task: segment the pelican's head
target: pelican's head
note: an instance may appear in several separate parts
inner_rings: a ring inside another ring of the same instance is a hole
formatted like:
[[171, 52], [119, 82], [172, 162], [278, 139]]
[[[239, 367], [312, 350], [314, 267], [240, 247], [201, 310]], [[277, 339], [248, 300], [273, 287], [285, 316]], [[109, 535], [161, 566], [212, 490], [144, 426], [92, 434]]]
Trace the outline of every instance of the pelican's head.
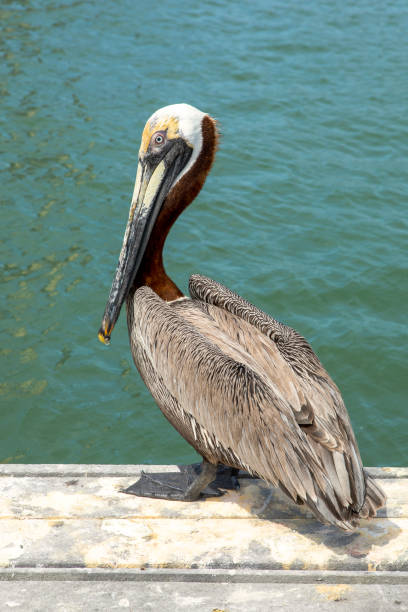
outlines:
[[169, 195], [175, 193], [174, 188], [179, 187], [184, 183], [183, 203], [183, 207], [193, 199], [200, 189], [211, 166], [216, 149], [217, 135], [214, 120], [204, 113], [187, 104], [175, 104], [159, 109], [148, 120], [143, 131], [134, 190], [130, 208], [129, 216], [118, 264], [98, 336], [101, 342], [108, 343], [122, 305], [132, 286], [146, 250], [152, 232], [160, 212], [165, 206]]
[[[186, 155], [189, 159], [176, 178], [177, 180], [193, 165], [199, 154], [202, 148], [203, 137], [202, 134], [202, 123], [205, 113], [187, 104], [176, 104], [164, 107], [155, 112], [148, 120], [143, 131], [141, 145], [139, 152], [139, 159], [144, 160], [146, 157], [164, 154], [169, 150], [178, 145], [184, 148]], [[183, 166], [183, 160], [180, 160], [180, 166]]]

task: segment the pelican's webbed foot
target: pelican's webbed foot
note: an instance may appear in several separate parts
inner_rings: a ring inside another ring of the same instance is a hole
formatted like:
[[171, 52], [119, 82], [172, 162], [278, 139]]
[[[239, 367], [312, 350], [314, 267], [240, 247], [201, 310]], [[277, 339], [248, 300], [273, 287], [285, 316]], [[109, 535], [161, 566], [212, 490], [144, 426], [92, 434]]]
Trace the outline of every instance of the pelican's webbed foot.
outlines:
[[190, 466], [180, 466], [180, 472], [148, 473], [142, 472], [139, 480], [121, 492], [138, 496], [181, 501], [193, 501], [203, 497], [221, 496], [225, 493], [217, 487], [228, 489], [235, 489], [240, 487], [234, 470], [220, 465], [217, 471], [217, 465], [211, 464], [204, 459], [201, 465], [197, 464]]
[[240, 490], [240, 484], [238, 479], [239, 469], [226, 466], [220, 463], [217, 468], [217, 473], [215, 483], [219, 487], [223, 489], [234, 490]]

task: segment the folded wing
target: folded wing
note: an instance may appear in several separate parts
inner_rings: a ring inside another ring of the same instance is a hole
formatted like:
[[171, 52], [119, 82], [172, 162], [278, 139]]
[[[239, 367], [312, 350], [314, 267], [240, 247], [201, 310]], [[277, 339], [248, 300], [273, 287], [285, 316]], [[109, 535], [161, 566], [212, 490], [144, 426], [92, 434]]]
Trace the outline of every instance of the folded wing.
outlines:
[[[335, 524], [344, 529], [351, 529], [357, 517], [365, 514], [366, 479], [346, 410], [336, 387], [305, 340], [296, 332], [276, 321], [221, 285], [203, 277], [193, 276], [190, 282], [191, 300], [185, 299], [168, 304], [145, 286], [136, 291], [130, 319], [132, 350], [138, 368], [165, 416], [197, 451], [208, 460], [242, 468], [282, 488], [296, 503], [306, 503], [322, 521]], [[372, 514], [372, 508], [367, 506], [366, 514]]]

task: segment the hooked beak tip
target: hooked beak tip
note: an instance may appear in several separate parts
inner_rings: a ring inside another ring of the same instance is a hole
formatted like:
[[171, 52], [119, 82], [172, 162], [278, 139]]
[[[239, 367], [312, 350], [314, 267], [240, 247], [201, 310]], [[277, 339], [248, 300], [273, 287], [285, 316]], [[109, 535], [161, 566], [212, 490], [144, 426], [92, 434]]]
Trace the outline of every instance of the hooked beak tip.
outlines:
[[101, 327], [98, 333], [98, 338], [103, 344], [108, 345], [110, 344], [110, 333], [108, 333], [108, 329], [106, 326], [105, 330]]

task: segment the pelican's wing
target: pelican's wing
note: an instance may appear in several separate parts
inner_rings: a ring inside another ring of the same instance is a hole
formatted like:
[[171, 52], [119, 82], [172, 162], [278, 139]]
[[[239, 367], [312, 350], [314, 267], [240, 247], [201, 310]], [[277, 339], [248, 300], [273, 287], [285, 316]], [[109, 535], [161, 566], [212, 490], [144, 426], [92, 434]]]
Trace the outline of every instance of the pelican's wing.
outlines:
[[308, 343], [298, 332], [274, 319], [219, 283], [202, 276], [195, 275], [190, 278], [189, 288], [192, 299], [206, 305], [207, 312], [217, 320], [221, 327], [228, 328], [231, 333], [244, 325], [246, 331], [240, 335], [240, 342], [262, 367], [270, 381], [278, 387], [290, 406], [294, 417], [320, 461], [334, 489], [339, 502], [345, 506], [350, 504], [354, 511], [362, 515], [375, 515], [375, 510], [385, 504], [385, 497], [364, 473], [358, 448], [346, 408], [339, 391]]
[[241, 467], [280, 487], [299, 503], [306, 502], [321, 520], [335, 524], [345, 529], [351, 529], [352, 507], [341, 503], [310, 439], [297, 422], [291, 407], [273, 381], [269, 382], [262, 369], [257, 370], [255, 362], [240, 345], [222, 331], [209, 314], [205, 312], [188, 300], [167, 304], [147, 287], [142, 287], [135, 293], [130, 320], [132, 352], [145, 381], [165, 415], [181, 434], [208, 460]]

